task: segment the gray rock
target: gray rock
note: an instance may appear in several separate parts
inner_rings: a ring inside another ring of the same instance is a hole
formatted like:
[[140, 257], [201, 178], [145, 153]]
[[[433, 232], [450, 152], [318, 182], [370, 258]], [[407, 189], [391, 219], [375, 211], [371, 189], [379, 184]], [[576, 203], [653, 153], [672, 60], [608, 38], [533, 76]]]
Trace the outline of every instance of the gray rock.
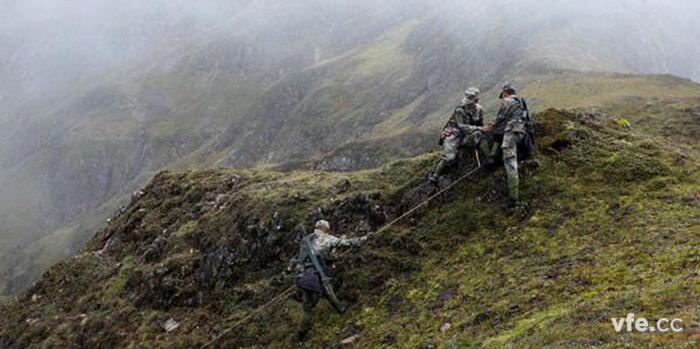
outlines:
[[179, 327], [180, 325], [179, 323], [172, 318], [170, 318], [164, 323], [163, 327], [165, 331], [169, 333], [173, 331]]

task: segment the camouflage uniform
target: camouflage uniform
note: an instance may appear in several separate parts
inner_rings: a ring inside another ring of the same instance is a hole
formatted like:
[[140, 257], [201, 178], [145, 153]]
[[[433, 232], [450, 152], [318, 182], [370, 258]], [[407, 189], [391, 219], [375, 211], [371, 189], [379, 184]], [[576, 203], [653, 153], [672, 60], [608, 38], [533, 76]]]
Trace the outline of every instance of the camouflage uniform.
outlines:
[[463, 146], [476, 146], [482, 138], [481, 133], [478, 128], [484, 125], [483, 116], [483, 108], [478, 104], [472, 105], [463, 105], [455, 109], [452, 116], [449, 121], [447, 127], [452, 129], [452, 134], [444, 139], [443, 147], [443, 151], [440, 159], [448, 165], [453, 163], [457, 157], [458, 149]]
[[441, 156], [441, 160], [431, 176], [431, 180], [436, 180], [448, 167], [454, 163], [457, 158], [459, 149], [463, 147], [480, 148], [486, 157], [490, 152], [490, 147], [487, 141], [484, 137], [480, 129], [484, 124], [484, 113], [482, 107], [474, 101], [478, 100], [479, 92], [477, 89], [471, 88], [465, 92], [467, 97], [463, 100], [461, 105], [455, 109], [445, 128], [451, 131], [450, 135], [442, 139], [443, 150]]
[[[327, 299], [338, 312], [344, 312], [344, 307], [338, 300], [333, 292], [327, 292], [323, 287], [321, 277], [315, 270], [314, 264], [311, 259], [305, 251], [304, 245], [301, 245], [299, 256], [295, 263], [296, 284], [303, 291], [303, 313], [300, 322], [298, 332], [299, 339], [302, 340], [311, 329], [313, 320], [313, 311], [322, 297]], [[316, 229], [314, 233], [304, 238], [308, 240], [310, 247], [321, 263], [331, 250], [336, 247], [358, 245], [367, 238], [339, 238], [326, 233], [320, 229]], [[308, 275], [314, 275], [315, 280], [309, 284], [303, 280], [308, 279]], [[305, 273], [314, 273], [310, 274], [305, 275]]]
[[519, 98], [512, 96], [503, 99], [501, 107], [497, 115], [493, 128], [493, 133], [496, 138], [502, 137], [501, 149], [503, 154], [503, 161], [507, 175], [509, 194], [509, 199], [513, 202], [519, 201], [519, 183], [517, 150], [519, 145], [524, 139], [527, 131], [523, 105]]

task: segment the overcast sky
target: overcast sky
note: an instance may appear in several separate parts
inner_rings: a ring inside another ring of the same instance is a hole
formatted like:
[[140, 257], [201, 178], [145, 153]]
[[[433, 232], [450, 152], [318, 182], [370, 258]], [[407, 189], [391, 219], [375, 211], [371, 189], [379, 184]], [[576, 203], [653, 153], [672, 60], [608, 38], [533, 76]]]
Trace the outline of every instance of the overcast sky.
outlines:
[[[444, 1], [406, 0], [373, 1], [365, 0], [297, 0], [293, 2], [262, 0], [0, 0], [0, 100], [5, 102], [0, 111], [7, 110], [15, 99], [37, 98], [70, 82], [79, 81], [134, 64], [159, 48], [182, 40], [191, 34], [237, 20], [246, 25], [257, 22], [274, 32], [286, 15], [276, 12], [313, 11], [313, 16], [305, 17], [300, 24], [328, 20], [325, 14], [336, 13], [334, 21], [342, 21], [342, 13], [351, 13], [359, 8], [372, 8], [383, 16], [432, 15], [465, 27], [489, 27], [497, 24], [525, 30], [543, 26], [562, 26], [558, 33], [581, 37], [592, 36], [591, 42], [603, 41], [611, 43], [611, 47], [623, 47], [626, 52], [614, 52], [610, 54], [626, 54], [630, 49], [624, 42], [639, 42], [640, 55], [649, 55], [649, 46], [669, 45], [662, 50], [667, 56], [658, 58], [658, 63], [648, 72], [668, 72], [695, 78], [700, 77], [700, 68], [688, 66], [688, 57], [669, 57], [689, 55], [699, 52], [700, 22], [696, 18], [700, 12], [700, 0], [595, 0], [577, 1], [555, 0], [448, 0]], [[634, 28], [644, 28], [646, 24], [663, 30], [648, 33]], [[243, 16], [236, 17], [236, 12], [250, 4]], [[289, 14], [290, 21], [300, 17]], [[632, 55], [631, 61], [641, 59]], [[456, 31], [455, 36], [465, 35]]]

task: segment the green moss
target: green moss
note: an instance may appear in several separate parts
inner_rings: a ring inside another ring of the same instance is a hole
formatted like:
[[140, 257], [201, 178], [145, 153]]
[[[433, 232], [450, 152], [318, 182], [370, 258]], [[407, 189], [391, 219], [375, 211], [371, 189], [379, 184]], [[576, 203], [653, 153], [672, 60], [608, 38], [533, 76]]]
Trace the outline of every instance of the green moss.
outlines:
[[[609, 319], [633, 312], [645, 317], [678, 316], [691, 323], [696, 307], [693, 259], [696, 255], [699, 175], [695, 168], [697, 154], [679, 151], [674, 144], [657, 143], [657, 138], [603, 123], [584, 123], [572, 113], [550, 110], [537, 115], [542, 123], [537, 167], [522, 163], [522, 195], [530, 204], [529, 214], [508, 214], [502, 210], [504, 173], [502, 168], [482, 172], [459, 184], [405, 220], [371, 238], [361, 249], [329, 261], [340, 297], [351, 302], [347, 313], [340, 316], [323, 300], [315, 311], [316, 324], [307, 345], [311, 347], [335, 347], [343, 339], [358, 333], [356, 347], [456, 347], [460, 348], [634, 346], [648, 346], [649, 335], [629, 333], [622, 337], [613, 330]], [[85, 331], [117, 346], [198, 346], [250, 314], [292, 284], [290, 279], [277, 278], [285, 260], [297, 252], [292, 229], [297, 223], [311, 223], [319, 209], [342, 218], [333, 222], [341, 233], [364, 234], [370, 229], [361, 225], [365, 212], [353, 212], [351, 201], [357, 196], [372, 197], [391, 219], [403, 211], [404, 197], [418, 185], [438, 158], [436, 153], [391, 163], [379, 169], [349, 173], [303, 172], [280, 173], [270, 170], [222, 170], [161, 173], [143, 196], [94, 239], [99, 242], [113, 232], [128, 241], [122, 250], [97, 254], [103, 244], [95, 243], [79, 259], [54, 267], [36, 290], [46, 299], [18, 306], [0, 321], [3, 336], [37, 312], [42, 311], [34, 344], [66, 333], [54, 334], [52, 317], [85, 312], [95, 327]], [[174, 288], [173, 302], [190, 299], [200, 291], [194, 275], [204, 258], [222, 243], [231, 243], [237, 258], [254, 238], [247, 229], [273, 227], [276, 211], [283, 217], [281, 230], [268, 229], [264, 239], [280, 250], [264, 265], [237, 260], [235, 277], [217, 275], [218, 285], [205, 294], [202, 306], [166, 306], [137, 302], [147, 291]], [[220, 340], [221, 347], [292, 347], [302, 305], [291, 298], [270, 307]], [[165, 230], [172, 231], [163, 259], [151, 264], [139, 258], [146, 245]], [[177, 331], [163, 335], [162, 323], [172, 317], [182, 324]], [[684, 338], [662, 335], [653, 338], [672, 346], [682, 345]], [[68, 302], [47, 289], [85, 296]], [[122, 263], [117, 270], [107, 257]]]
[[118, 274], [111, 278], [108, 284], [108, 287], [105, 291], [104, 296], [109, 300], [115, 300], [119, 299], [125, 289], [126, 284], [130, 275], [133, 270], [134, 266], [134, 261], [131, 256], [127, 256], [126, 258], [122, 260], [121, 265], [119, 269]]
[[522, 320], [517, 322], [515, 327], [495, 337], [489, 338], [483, 344], [485, 348], [503, 348], [508, 343], [520, 338], [526, 337], [534, 332], [546, 331], [554, 321], [562, 321], [571, 311], [563, 308], [555, 308], [533, 314]]
[[638, 152], [634, 149], [627, 149], [619, 153], [614, 154], [609, 158], [604, 160], [602, 164], [601, 169], [607, 180], [614, 182], [620, 182], [641, 181], [656, 177], [657, 176], [668, 175], [671, 171], [670, 167], [661, 160], [655, 157]]

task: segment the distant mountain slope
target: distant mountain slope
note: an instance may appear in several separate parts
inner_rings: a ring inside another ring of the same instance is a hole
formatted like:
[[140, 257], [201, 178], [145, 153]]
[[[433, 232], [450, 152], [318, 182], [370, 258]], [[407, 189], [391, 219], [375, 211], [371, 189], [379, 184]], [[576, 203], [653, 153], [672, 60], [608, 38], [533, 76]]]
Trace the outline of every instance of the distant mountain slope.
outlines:
[[[657, 108], [677, 107], [676, 116], [689, 126], [679, 132], [696, 129], [692, 117], [699, 89], [693, 82], [673, 77], [636, 77], [608, 72], [646, 73], [667, 72], [697, 78], [697, 41], [690, 38], [696, 25], [683, 9], [653, 1], [637, 6], [623, 6], [606, 11], [596, 4], [543, 6], [542, 2], [475, 2], [469, 7], [449, 2], [430, 7], [419, 1], [347, 2], [259, 0], [238, 2], [222, 9], [218, 25], [190, 33], [185, 40], [167, 36], [159, 48], [130, 67], [91, 79], [62, 94], [58, 101], [19, 108], [21, 114], [11, 114], [11, 127], [0, 130], [0, 293], [14, 293], [25, 288], [56, 260], [71, 256], [110, 214], [153, 175], [163, 168], [188, 168], [295, 165], [332, 170], [354, 170], [378, 166], [397, 157], [416, 155], [434, 147], [434, 135], [466, 86], [479, 86], [484, 92], [483, 102], [491, 118], [497, 106], [496, 90], [505, 80], [515, 82], [538, 110], [548, 107], [602, 107], [614, 117], [620, 114], [647, 115], [656, 109], [638, 109], [659, 97]], [[641, 117], [638, 124], [672, 136], [662, 123], [648, 124]], [[610, 40], [609, 31], [624, 27], [625, 34]], [[594, 23], [584, 20], [593, 16], [600, 20]]]

